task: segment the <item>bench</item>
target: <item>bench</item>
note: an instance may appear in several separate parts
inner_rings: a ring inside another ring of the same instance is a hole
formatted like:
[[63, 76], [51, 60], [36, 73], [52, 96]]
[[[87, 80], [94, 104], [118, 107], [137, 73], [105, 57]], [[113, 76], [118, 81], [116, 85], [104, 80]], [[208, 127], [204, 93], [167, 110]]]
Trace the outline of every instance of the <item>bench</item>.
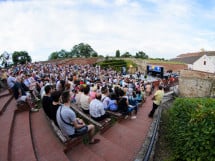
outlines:
[[112, 126], [111, 119], [112, 118], [105, 118], [104, 120], [100, 121], [95, 121], [94, 118], [93, 120], [89, 114], [85, 114], [82, 110], [80, 106], [77, 104], [71, 104], [71, 106], [70, 107], [78, 114], [83, 118], [85, 119], [96, 126], [97, 127], [99, 128], [100, 133], [103, 133]]
[[[54, 132], [62, 143], [64, 144], [65, 148], [64, 147], [64, 151], [66, 154], [68, 150], [82, 142], [83, 138], [85, 135], [79, 136], [74, 138], [70, 138], [64, 135], [63, 134], [60, 129], [54, 122], [54, 121], [50, 119], [47, 116], [47, 119], [49, 122]], [[87, 135], [89, 134], [85, 134]]]
[[27, 102], [20, 100], [16, 102], [18, 103], [16, 104], [17, 108], [17, 112], [28, 111], [30, 110], [30, 107]]
[[121, 121], [124, 117], [122, 113], [118, 112], [110, 111], [111, 110], [106, 110], [107, 113], [113, 117], [117, 119], [117, 121]]

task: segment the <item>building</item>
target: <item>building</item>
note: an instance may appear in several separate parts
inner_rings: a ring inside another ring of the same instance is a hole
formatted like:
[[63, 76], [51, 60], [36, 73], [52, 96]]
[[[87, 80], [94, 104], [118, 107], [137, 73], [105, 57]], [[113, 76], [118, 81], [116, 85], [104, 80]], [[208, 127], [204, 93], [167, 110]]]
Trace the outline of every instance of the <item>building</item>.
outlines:
[[182, 54], [173, 59], [171, 59], [171, 61], [175, 61], [184, 63], [188, 65], [188, 69], [191, 70], [203, 71], [204, 72], [215, 73], [215, 51], [204, 51], [200, 52], [192, 53]]

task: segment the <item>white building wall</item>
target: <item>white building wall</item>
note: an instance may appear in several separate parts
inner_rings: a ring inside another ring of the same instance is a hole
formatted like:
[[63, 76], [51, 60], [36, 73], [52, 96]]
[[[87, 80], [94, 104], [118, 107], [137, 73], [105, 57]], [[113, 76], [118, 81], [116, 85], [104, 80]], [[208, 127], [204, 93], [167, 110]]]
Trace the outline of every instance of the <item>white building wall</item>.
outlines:
[[[215, 66], [208, 57], [209, 56], [204, 55], [203, 56], [199, 58], [196, 62], [194, 62], [192, 67], [194, 71], [195, 70], [202, 71], [204, 72], [215, 73]], [[206, 62], [206, 64], [203, 63]]]
[[193, 70], [193, 64], [188, 64], [188, 68], [189, 70]]

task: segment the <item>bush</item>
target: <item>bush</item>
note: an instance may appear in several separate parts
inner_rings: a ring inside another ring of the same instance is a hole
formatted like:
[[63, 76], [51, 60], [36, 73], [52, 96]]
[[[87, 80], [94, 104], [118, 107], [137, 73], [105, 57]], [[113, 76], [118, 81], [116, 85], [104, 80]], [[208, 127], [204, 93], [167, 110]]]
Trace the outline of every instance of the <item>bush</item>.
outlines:
[[170, 146], [174, 155], [172, 160], [189, 161], [215, 161], [215, 99], [209, 98], [177, 98], [173, 104], [172, 108], [168, 111], [168, 139], [170, 143]]
[[132, 61], [127, 60], [123, 60], [113, 59], [111, 60], [106, 60], [102, 62], [99, 62], [98, 65], [99, 65], [103, 68], [111, 68], [119, 72], [122, 70], [122, 67], [126, 67], [128, 69], [131, 64], [133, 67], [136, 67], [136, 63], [135, 65]]

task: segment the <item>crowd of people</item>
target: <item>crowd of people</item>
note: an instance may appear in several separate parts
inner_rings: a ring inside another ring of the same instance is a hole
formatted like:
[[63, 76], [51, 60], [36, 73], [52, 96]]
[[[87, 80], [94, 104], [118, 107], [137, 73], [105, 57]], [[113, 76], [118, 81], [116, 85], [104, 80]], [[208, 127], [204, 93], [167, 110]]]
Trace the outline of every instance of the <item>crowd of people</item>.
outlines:
[[[8, 87], [12, 92], [16, 101], [26, 101], [29, 105], [31, 111], [36, 113], [39, 109], [35, 107], [34, 101], [42, 101], [42, 106], [46, 115], [62, 130], [63, 134], [72, 138], [78, 136], [88, 133], [90, 134], [90, 144], [94, 144], [100, 141], [92, 137], [95, 131], [95, 126], [92, 124], [86, 125], [83, 120], [77, 117], [75, 113], [70, 107], [71, 103], [79, 105], [83, 111], [85, 113], [91, 116], [94, 120], [99, 121], [109, 117], [107, 110], [121, 113], [126, 120], [129, 116], [131, 120], [136, 119], [139, 105], [145, 101], [146, 97], [152, 94], [153, 87], [152, 83], [146, 82], [140, 79], [136, 79], [132, 76], [126, 77], [119, 72], [112, 69], [102, 69], [98, 66], [86, 65], [68, 65], [70, 64], [57, 65], [49, 63], [45, 64], [39, 63], [28, 63], [24, 65], [18, 65], [8, 69], [1, 69], [1, 81], [5, 83], [6, 81]], [[159, 101], [154, 103], [158, 106], [162, 98], [162, 94], [158, 93], [155, 97], [159, 97]], [[154, 110], [149, 115], [151, 118], [156, 108], [152, 105]]]

